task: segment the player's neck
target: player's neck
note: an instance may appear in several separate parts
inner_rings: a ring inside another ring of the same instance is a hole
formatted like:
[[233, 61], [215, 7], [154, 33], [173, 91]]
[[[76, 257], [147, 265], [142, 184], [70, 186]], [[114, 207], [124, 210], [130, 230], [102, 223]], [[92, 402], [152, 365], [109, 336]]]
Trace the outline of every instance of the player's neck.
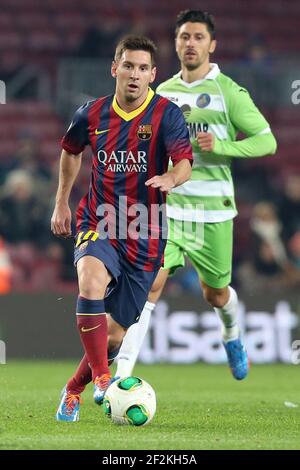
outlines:
[[188, 83], [190, 83], [194, 82], [198, 80], [204, 79], [211, 69], [211, 64], [208, 62], [203, 63], [205, 64], [200, 65], [197, 69], [193, 70], [188, 70], [186, 67], [182, 66], [181, 74], [182, 80]]
[[140, 97], [138, 99], [131, 102], [127, 101], [117, 90], [115, 94], [117, 102], [120, 108], [127, 113], [134, 111], [138, 108], [144, 103], [147, 98], [149, 89], [147, 89], [145, 93]]

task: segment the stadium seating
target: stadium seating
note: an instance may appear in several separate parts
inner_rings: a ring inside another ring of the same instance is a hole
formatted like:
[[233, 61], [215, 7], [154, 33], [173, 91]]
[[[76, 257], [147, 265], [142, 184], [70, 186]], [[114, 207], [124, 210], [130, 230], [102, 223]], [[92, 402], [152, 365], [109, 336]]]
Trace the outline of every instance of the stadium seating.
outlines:
[[64, 127], [62, 122], [50, 105], [43, 103], [32, 101], [27, 101], [23, 102], [19, 101], [10, 103], [0, 107], [0, 161], [15, 153], [18, 147], [18, 139], [23, 135], [28, 134], [36, 139], [40, 145], [41, 149], [40, 159], [51, 162], [59, 150], [59, 140], [62, 135]]
[[[105, 4], [96, 0], [66, 0], [62, 2], [58, 0], [46, 0], [40, 3], [33, 0], [2, 0], [1, 5], [0, 28], [0, 51], [21, 52], [23, 63], [27, 62], [27, 58], [36, 63], [42, 63], [46, 53], [52, 65], [59, 56], [69, 53], [78, 46], [84, 32], [92, 25], [97, 25], [101, 28], [103, 18], [116, 24], [122, 25], [126, 17], [129, 26], [141, 27], [156, 38], [157, 42], [165, 37], [169, 38], [171, 29], [170, 22], [184, 5], [181, 0], [172, 2], [165, 0], [135, 2], [116, 0]], [[247, 39], [244, 24], [240, 20], [241, 15], [247, 19], [247, 28], [252, 34], [263, 35], [267, 45], [274, 54], [287, 50], [295, 54], [300, 53], [300, 42], [296, 39], [300, 26], [300, 4], [295, 0], [289, 2], [289, 8], [285, 7], [285, 2], [261, 2], [257, 0], [251, 1], [251, 10], [247, 3], [234, 0], [229, 0], [225, 3], [219, 0], [210, 1], [204, 0], [201, 4], [201, 8], [212, 11], [217, 19], [218, 35], [220, 39], [220, 51], [225, 59], [234, 59], [242, 55]], [[195, 0], [189, 2], [189, 8], [199, 8], [199, 2]], [[14, 14], [17, 8], [18, 14]]]

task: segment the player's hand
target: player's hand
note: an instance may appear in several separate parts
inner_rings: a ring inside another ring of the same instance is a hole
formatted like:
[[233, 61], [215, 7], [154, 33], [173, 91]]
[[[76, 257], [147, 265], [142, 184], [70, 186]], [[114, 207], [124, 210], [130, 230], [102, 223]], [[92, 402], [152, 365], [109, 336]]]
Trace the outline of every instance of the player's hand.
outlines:
[[53, 234], [59, 237], [68, 238], [72, 237], [71, 225], [71, 221], [72, 217], [70, 208], [68, 204], [56, 204], [51, 220], [51, 230]]
[[162, 175], [157, 175], [151, 178], [145, 182], [145, 185], [153, 188], [157, 188], [161, 190], [160, 191], [168, 193], [172, 190], [171, 189], [175, 187], [175, 179], [173, 174], [172, 176], [172, 172], [168, 172]]
[[214, 145], [214, 138], [215, 140], [214, 134], [210, 133], [203, 132], [199, 132], [196, 138], [201, 151], [213, 151]]

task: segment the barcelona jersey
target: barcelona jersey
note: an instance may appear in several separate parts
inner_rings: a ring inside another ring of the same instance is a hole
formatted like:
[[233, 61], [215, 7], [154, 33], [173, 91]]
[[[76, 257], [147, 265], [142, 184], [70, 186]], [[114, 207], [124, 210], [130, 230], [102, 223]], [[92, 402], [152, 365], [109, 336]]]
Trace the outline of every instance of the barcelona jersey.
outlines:
[[168, 170], [169, 158], [175, 166], [180, 160], [187, 159], [192, 163], [192, 151], [187, 128], [183, 115], [178, 106], [149, 89], [146, 101], [137, 109], [128, 113], [120, 108], [114, 95], [109, 96], [90, 101], [78, 109], [70, 126], [62, 140], [62, 147], [69, 153], [76, 155], [81, 153], [87, 145], [91, 146], [93, 157], [89, 190], [80, 202], [76, 214], [78, 231], [96, 231], [102, 236], [106, 235], [112, 245], [125, 256], [127, 260], [139, 269], [150, 271], [158, 269], [162, 263], [166, 239], [164, 232], [166, 225], [164, 205], [166, 196], [159, 189], [145, 186], [145, 182], [154, 176], [163, 174]]

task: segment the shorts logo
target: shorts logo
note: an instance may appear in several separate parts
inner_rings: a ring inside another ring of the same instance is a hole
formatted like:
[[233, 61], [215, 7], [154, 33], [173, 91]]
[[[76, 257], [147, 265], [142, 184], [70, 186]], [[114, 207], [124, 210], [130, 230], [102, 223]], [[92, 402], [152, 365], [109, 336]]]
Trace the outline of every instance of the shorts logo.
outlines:
[[202, 93], [197, 99], [196, 104], [199, 108], [203, 108], [207, 107], [210, 103], [211, 102], [211, 98], [209, 94], [205, 93]]
[[94, 231], [90, 230], [86, 232], [83, 232], [85, 231], [79, 232], [76, 243], [75, 247], [80, 249], [82, 251], [85, 249], [88, 244], [88, 241], [93, 240], [91, 241], [96, 241], [99, 237], [99, 233], [98, 233]]
[[137, 135], [139, 139], [144, 140], [149, 140], [152, 136], [152, 125], [139, 125], [137, 132]]
[[80, 252], [81, 251], [84, 251], [88, 245], [88, 243], [90, 242], [86, 241], [82, 243], [81, 243], [78, 248]]

